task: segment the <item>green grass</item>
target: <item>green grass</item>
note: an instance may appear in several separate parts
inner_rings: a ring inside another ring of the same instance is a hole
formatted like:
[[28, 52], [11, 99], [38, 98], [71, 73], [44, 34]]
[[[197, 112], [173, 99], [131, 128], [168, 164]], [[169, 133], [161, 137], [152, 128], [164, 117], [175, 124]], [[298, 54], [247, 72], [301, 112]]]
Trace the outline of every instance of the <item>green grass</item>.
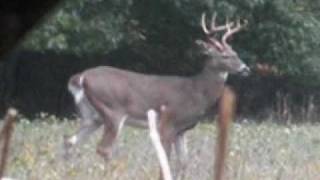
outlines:
[[[63, 179], [86, 180], [90, 179], [97, 180], [105, 179], [112, 180], [121, 180], [125, 179], [132, 180], [152, 180], [158, 178], [158, 164], [154, 149], [151, 144], [148, 131], [126, 127], [120, 136], [114, 150], [114, 157], [109, 163], [105, 163], [95, 152], [96, 144], [101, 135], [100, 131], [91, 137], [90, 141], [76, 149], [76, 155], [69, 161], [64, 161], [61, 156], [62, 145], [62, 135], [70, 134], [76, 130], [77, 126], [76, 122], [50, 120], [50, 116], [46, 122], [38, 120], [31, 122], [24, 120], [17, 123], [13, 140], [11, 145], [10, 158], [6, 175], [19, 180], [59, 180]], [[273, 180], [277, 179], [290, 180], [311, 180], [320, 179], [320, 124], [310, 124], [283, 126], [270, 123], [257, 124], [253, 123], [236, 123], [231, 127], [230, 136], [230, 143], [227, 164], [227, 179], [234, 180]], [[214, 148], [216, 137], [216, 127], [212, 124], [202, 124], [187, 133], [188, 140], [189, 156], [186, 178], [190, 180], [206, 180], [213, 179], [213, 170]]]

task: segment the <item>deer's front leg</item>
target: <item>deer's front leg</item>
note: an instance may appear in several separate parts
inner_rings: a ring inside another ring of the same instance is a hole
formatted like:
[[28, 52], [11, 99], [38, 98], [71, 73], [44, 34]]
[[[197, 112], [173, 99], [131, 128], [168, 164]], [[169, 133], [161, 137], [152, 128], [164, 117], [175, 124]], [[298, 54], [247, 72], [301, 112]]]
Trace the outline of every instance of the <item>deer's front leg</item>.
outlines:
[[[162, 145], [165, 150], [169, 161], [170, 161], [172, 146], [175, 141], [177, 138], [177, 132], [171, 120], [172, 116], [172, 112], [170, 108], [166, 106], [162, 105], [160, 109], [159, 118], [160, 123], [159, 124], [159, 131]], [[163, 178], [163, 173], [160, 174], [160, 179], [162, 180]]]

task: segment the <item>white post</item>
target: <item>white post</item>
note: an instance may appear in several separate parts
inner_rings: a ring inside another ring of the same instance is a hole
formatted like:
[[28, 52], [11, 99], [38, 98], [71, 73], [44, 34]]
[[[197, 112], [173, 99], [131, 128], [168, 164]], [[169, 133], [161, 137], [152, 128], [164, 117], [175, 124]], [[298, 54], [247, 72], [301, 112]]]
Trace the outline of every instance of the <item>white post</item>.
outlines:
[[157, 122], [156, 124], [157, 118], [157, 113], [152, 109], [151, 109], [147, 111], [147, 114], [150, 132], [150, 136], [153, 144], [156, 150], [157, 154], [160, 164], [161, 169], [164, 177], [164, 180], [172, 180], [172, 176], [170, 168], [168, 161], [168, 158], [164, 149], [162, 145], [160, 140], [160, 136], [157, 127]]

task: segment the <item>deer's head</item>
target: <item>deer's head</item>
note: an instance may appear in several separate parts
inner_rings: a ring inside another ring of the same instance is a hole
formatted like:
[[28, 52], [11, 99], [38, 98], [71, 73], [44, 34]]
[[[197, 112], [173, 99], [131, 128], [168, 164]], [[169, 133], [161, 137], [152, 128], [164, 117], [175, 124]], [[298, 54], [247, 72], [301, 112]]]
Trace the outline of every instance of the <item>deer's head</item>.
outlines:
[[[234, 34], [239, 31], [242, 27], [240, 20], [235, 23], [227, 21], [225, 25], [217, 26], [215, 22], [216, 14], [213, 15], [210, 26], [210, 29], [207, 28], [205, 14], [202, 14], [201, 23], [202, 28], [206, 36], [206, 40], [197, 40], [196, 43], [200, 45], [203, 49], [203, 53], [207, 55], [209, 58], [207, 65], [207, 68], [211, 68], [220, 71], [220, 72], [233, 73], [241, 72], [245, 74], [248, 74], [250, 70], [246, 64], [240, 59], [238, 55], [226, 41]], [[222, 37], [220, 42], [217, 38], [217, 32], [221, 31], [225, 31]]]

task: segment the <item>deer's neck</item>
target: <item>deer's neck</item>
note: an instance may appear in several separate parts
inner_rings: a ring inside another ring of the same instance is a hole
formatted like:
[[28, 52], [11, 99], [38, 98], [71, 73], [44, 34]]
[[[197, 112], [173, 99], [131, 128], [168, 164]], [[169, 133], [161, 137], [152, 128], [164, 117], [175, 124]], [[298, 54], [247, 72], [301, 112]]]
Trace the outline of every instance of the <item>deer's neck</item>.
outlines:
[[226, 81], [228, 77], [228, 72], [215, 69], [205, 68], [204, 68], [201, 73], [198, 74], [195, 78], [195, 80], [201, 83], [210, 84], [215, 84], [219, 85], [220, 84], [224, 84]]
[[223, 89], [228, 76], [228, 72], [220, 71], [213, 69], [205, 68], [203, 71], [194, 78], [194, 82], [196, 85], [196, 89], [201, 93], [210, 99], [215, 99], [219, 97]]

